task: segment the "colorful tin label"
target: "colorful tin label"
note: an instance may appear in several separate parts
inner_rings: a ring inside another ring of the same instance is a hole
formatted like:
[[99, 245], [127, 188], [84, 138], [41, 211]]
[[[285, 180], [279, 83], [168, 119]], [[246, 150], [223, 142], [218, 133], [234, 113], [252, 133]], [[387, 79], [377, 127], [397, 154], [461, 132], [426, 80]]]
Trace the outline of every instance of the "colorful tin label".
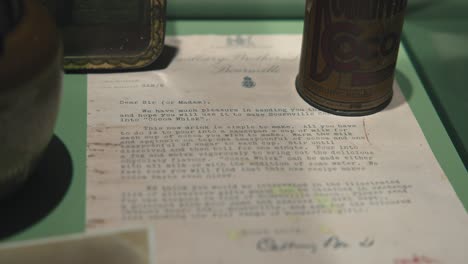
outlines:
[[339, 114], [352, 115], [368, 114], [377, 111], [388, 103], [391, 99], [394, 73], [397, 59], [407, 0], [308, 0], [300, 71], [297, 82], [298, 90], [305, 100], [325, 110]]

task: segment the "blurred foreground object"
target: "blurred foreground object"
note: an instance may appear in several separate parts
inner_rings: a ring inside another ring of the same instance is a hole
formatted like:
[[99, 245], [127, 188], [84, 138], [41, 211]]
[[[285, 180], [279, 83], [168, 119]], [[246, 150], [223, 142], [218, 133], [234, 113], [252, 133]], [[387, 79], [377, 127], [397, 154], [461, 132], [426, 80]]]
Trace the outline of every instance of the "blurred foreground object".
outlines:
[[109, 231], [59, 238], [48, 239], [32, 242], [24, 242], [0, 246], [0, 263], [17, 264], [34, 264], [38, 263], [57, 264], [83, 264], [87, 263], [92, 264], [147, 264], [154, 263], [152, 252], [154, 249], [154, 234], [148, 229], [136, 229], [132, 230]]
[[391, 102], [393, 82], [407, 0], [307, 0], [300, 70], [296, 83], [299, 94], [310, 104], [324, 111], [339, 115], [352, 116], [368, 115], [380, 111]]
[[92, 1], [86, 0], [42, 0], [56, 19], [58, 25], [62, 32], [65, 58], [64, 67], [68, 70], [116, 70], [141, 68], [149, 65], [157, 59], [161, 53], [164, 46], [165, 28], [165, 16], [166, 0], [96, 0]]
[[25, 181], [34, 168], [36, 162], [51, 140], [58, 111], [60, 94], [62, 83], [62, 48], [55, 25], [44, 7], [36, 0], [0, 0], [0, 48], [0, 169], [0, 199], [19, 188]]

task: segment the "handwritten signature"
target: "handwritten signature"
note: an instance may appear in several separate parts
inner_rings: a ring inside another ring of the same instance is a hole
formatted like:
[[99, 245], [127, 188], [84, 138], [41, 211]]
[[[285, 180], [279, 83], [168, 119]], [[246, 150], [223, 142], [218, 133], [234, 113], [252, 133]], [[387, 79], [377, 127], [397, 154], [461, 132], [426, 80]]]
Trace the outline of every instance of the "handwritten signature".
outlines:
[[280, 242], [272, 238], [263, 238], [257, 242], [257, 250], [263, 252], [278, 252], [294, 250], [306, 250], [312, 253], [316, 253], [318, 249], [318, 248], [317, 244], [313, 243], [301, 243], [293, 241], [288, 241]]
[[[290, 240], [286, 241], [278, 241], [277, 239], [269, 237], [263, 238], [257, 241], [256, 247], [258, 251], [265, 252], [280, 252], [300, 250], [307, 251], [311, 253], [316, 253], [320, 249], [327, 249], [336, 250], [350, 248], [352, 245], [336, 236], [332, 236], [325, 239], [322, 243], [312, 242], [299, 242]], [[366, 238], [366, 239], [358, 242], [357, 245], [362, 248], [369, 248], [376, 244], [374, 240], [370, 238]]]

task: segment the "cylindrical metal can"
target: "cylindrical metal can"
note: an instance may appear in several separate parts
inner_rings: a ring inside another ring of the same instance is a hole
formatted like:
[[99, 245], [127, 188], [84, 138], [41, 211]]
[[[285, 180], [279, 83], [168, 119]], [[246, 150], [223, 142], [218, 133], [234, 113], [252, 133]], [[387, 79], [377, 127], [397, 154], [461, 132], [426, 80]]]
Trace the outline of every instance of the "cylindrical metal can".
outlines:
[[320, 109], [337, 115], [356, 116], [372, 114], [385, 108], [391, 102], [394, 73], [397, 59], [407, 0], [307, 0], [300, 68], [296, 82], [296, 86], [299, 93], [308, 103]]

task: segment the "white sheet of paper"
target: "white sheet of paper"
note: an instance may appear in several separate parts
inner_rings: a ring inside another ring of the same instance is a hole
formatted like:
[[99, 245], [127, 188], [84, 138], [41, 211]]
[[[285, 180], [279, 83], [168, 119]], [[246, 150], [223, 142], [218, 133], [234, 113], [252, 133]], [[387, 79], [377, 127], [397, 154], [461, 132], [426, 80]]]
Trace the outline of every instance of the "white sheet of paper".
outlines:
[[467, 262], [468, 219], [465, 211], [436, 160], [397, 84], [393, 101], [387, 109], [373, 116], [351, 118], [339, 117], [320, 112], [303, 101], [295, 90], [294, 81], [298, 71], [301, 36], [296, 35], [188, 36], [167, 38], [166, 44], [178, 48], [177, 56], [166, 70], [118, 74], [89, 75], [87, 214], [88, 228], [146, 222], [155, 225], [158, 242], [157, 263], [360, 263], [364, 264], [387, 263], [432, 263], [461, 264]]

